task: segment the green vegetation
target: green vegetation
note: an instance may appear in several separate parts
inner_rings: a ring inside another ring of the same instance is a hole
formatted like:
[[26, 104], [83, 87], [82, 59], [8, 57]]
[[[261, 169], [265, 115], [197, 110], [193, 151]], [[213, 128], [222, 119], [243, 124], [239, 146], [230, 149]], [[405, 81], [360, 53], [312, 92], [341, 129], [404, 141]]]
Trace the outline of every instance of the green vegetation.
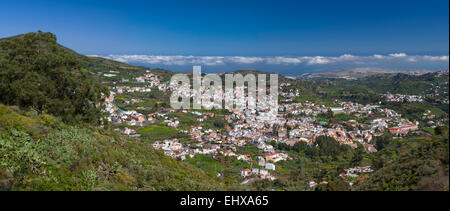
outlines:
[[85, 128], [67, 125], [55, 117], [44, 114], [38, 114], [12, 107], [0, 105], [0, 190], [221, 190], [225, 189], [220, 180], [214, 179], [204, 174], [202, 170], [195, 168], [187, 163], [181, 163], [167, 157], [152, 149], [150, 143], [126, 138], [110, 131], [95, 127]]
[[139, 128], [137, 131], [142, 134], [144, 140], [162, 140], [175, 138], [184, 139], [190, 138], [185, 134], [181, 133], [174, 129], [165, 126], [159, 125], [151, 125], [153, 126], [142, 127], [144, 128]]
[[50, 33], [37, 32], [2, 40], [0, 42], [2, 53], [0, 57], [0, 103], [11, 105], [17, 105], [24, 108], [31, 108], [35, 110], [39, 113], [48, 113], [61, 116], [64, 121], [69, 122], [82, 122], [99, 123], [102, 117], [101, 108], [102, 103], [101, 94], [109, 94], [108, 89], [88, 79], [83, 68], [83, 57], [61, 46], [56, 43], [56, 37]]
[[[225, 133], [233, 124], [225, 120], [226, 110], [199, 110], [203, 115], [169, 111], [169, 92], [164, 92], [154, 87], [150, 93], [122, 93], [115, 96], [115, 105], [124, 110], [135, 110], [144, 115], [158, 113], [167, 114], [162, 116], [155, 115], [152, 121], [144, 122], [144, 127], [108, 124], [103, 118], [101, 110], [103, 106], [102, 93], [107, 96], [109, 91], [105, 86], [144, 86], [144, 83], [137, 83], [134, 79], [150, 71], [166, 82], [173, 73], [165, 70], [134, 66], [100, 58], [82, 56], [56, 43], [56, 37], [50, 33], [37, 32], [0, 40], [0, 190], [307, 190], [306, 185], [311, 179], [317, 182], [326, 181], [314, 189], [320, 191], [357, 190], [448, 190], [449, 158], [448, 143], [448, 105], [441, 102], [448, 100], [448, 78], [431, 73], [420, 76], [401, 74], [376, 74], [355, 80], [328, 79], [306, 80], [296, 80], [280, 77], [280, 83], [287, 82], [291, 84], [283, 90], [298, 89], [301, 95], [292, 102], [310, 101], [330, 107], [340, 107], [337, 100], [376, 104], [396, 111], [406, 118], [420, 123], [418, 132], [404, 137], [394, 137], [389, 133], [374, 137], [370, 144], [374, 144], [378, 152], [370, 154], [365, 152], [364, 146], [358, 143], [352, 146], [339, 144], [333, 137], [321, 136], [311, 145], [301, 142], [294, 145], [271, 143], [277, 150], [288, 153], [290, 157], [285, 161], [277, 162], [275, 170], [270, 172], [278, 178], [274, 181], [258, 180], [241, 185], [244, 180], [239, 174], [243, 168], [260, 168], [255, 157], [264, 154], [254, 143], [235, 148], [237, 154], [251, 155], [253, 160], [248, 162], [221, 155], [197, 155], [184, 161], [169, 158], [160, 151], [154, 150], [151, 145], [154, 141], [177, 138], [184, 144], [189, 143], [193, 149], [198, 147], [183, 130], [189, 131], [192, 125]], [[317, 123], [329, 128], [340, 123], [346, 130], [357, 130], [369, 126], [370, 120], [381, 117], [380, 113], [363, 114], [359, 113], [335, 114], [330, 111], [316, 116]], [[424, 102], [405, 103], [385, 102], [380, 95], [388, 92], [426, 96]], [[372, 166], [374, 173], [361, 174], [358, 178], [343, 177], [344, 169], [356, 166]], [[124, 126], [135, 130], [142, 136], [135, 138], [122, 136], [115, 129], [124, 130]], [[166, 119], [180, 121], [178, 128], [168, 127]], [[236, 71], [243, 74], [261, 72], [254, 70]], [[364, 124], [357, 129], [350, 120]], [[225, 143], [223, 149], [229, 150], [233, 145]], [[105, 73], [117, 75], [108, 78]], [[434, 125], [447, 125], [435, 129]], [[427, 124], [431, 120], [441, 122]], [[138, 101], [130, 103], [131, 98]]]
[[177, 131], [174, 129], [169, 128], [160, 126], [151, 126], [147, 127], [141, 128], [138, 130], [140, 133], [172, 133]]
[[308, 145], [303, 142], [297, 142], [294, 146], [290, 146], [285, 144], [277, 144], [277, 148], [281, 150], [295, 151], [295, 152], [304, 154], [310, 158], [320, 160], [342, 160], [345, 158], [352, 158], [353, 152], [351, 148], [347, 145], [342, 145], [337, 142], [334, 138], [326, 136], [320, 136], [315, 140], [316, 145]]
[[[359, 183], [356, 190], [388, 190], [392, 191], [407, 190], [449, 190], [449, 144], [448, 127], [442, 127], [437, 129], [437, 135], [433, 137], [422, 138], [418, 140], [414, 138], [401, 141], [395, 141], [390, 144], [382, 151], [376, 155], [373, 159], [376, 163], [378, 170], [368, 179]], [[390, 151], [392, 156], [388, 157]]]
[[[123, 63], [105, 59], [97, 57], [87, 57], [87, 63], [86, 68], [90, 73], [93, 79], [103, 83], [106, 81], [102, 80], [107, 78], [102, 76], [102, 74], [107, 73], [113, 73], [117, 76], [109, 78], [108, 76], [108, 81], [106, 84], [110, 85], [114, 82], [119, 82], [123, 79], [128, 79], [135, 78], [144, 74], [147, 70], [151, 70], [153, 74], [154, 73], [159, 75], [161, 81], [169, 81], [173, 73], [169, 71], [161, 69], [153, 69], [145, 67], [134, 66]], [[131, 81], [130, 84], [125, 84], [128, 85], [134, 84]]]

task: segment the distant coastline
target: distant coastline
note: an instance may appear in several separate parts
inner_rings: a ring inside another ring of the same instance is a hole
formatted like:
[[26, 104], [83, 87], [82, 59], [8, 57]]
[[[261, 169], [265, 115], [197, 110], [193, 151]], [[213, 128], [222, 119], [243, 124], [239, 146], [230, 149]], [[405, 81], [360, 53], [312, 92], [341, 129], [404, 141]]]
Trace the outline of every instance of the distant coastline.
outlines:
[[162, 55], [89, 55], [91, 56], [104, 58], [137, 66], [141, 66], [151, 68], [160, 68], [178, 72], [185, 72], [190, 71], [193, 65], [203, 65], [205, 73], [212, 73], [231, 72], [237, 70], [257, 70], [265, 72], [276, 72], [288, 76], [299, 76], [305, 74], [311, 74], [332, 72], [383, 73], [396, 73], [405, 72], [409, 73], [420, 72], [425, 72], [444, 71], [449, 69], [449, 55], [409, 55], [405, 53], [392, 53], [384, 55], [374, 54], [370, 56], [362, 56], [346, 54], [339, 56], [306, 56], [296, 57], [274, 56], [263, 57], [249, 56], [190, 56], [176, 55], [172, 56]]

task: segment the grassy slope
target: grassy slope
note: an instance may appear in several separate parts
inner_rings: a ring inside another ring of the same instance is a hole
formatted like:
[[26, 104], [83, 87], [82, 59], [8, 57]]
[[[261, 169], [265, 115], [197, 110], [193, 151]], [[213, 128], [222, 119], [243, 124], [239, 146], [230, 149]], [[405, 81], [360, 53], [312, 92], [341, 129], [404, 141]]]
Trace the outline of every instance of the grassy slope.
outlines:
[[33, 112], [25, 112], [16, 108], [0, 105], [0, 190], [221, 190], [225, 189], [222, 183], [208, 176], [202, 171], [186, 163], [181, 163], [166, 157], [159, 152], [153, 150], [149, 143], [128, 139], [113, 133], [107, 129], [66, 125], [53, 116], [45, 115], [38, 115]]
[[379, 160], [384, 160], [384, 166], [378, 170], [365, 181], [357, 185], [356, 190], [386, 190], [390, 191], [409, 190], [449, 190], [449, 156], [448, 133], [429, 137], [410, 137], [406, 139], [400, 139], [392, 141], [387, 147], [376, 154], [374, 159]]

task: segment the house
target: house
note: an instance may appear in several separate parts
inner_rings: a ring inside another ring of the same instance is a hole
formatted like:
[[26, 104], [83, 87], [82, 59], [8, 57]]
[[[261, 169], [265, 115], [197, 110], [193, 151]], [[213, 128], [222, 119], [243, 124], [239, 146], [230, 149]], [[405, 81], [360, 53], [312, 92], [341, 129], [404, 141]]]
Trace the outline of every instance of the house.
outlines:
[[345, 173], [346, 172], [345, 176], [353, 177], [357, 177], [360, 176], [354, 173], [368, 173], [373, 172], [373, 168], [372, 170], [370, 166], [363, 167], [359, 167], [359, 166], [357, 167], [348, 169], [344, 169]]
[[152, 144], [153, 148], [158, 149], [161, 147], [160, 143], [161, 142], [157, 141]]
[[280, 128], [278, 131], [278, 136], [281, 138], [283, 138], [287, 136], [287, 129], [285, 128]]
[[262, 160], [259, 160], [258, 165], [261, 166], [265, 166], [266, 164], [264, 159], [260, 159]]
[[144, 122], [146, 120], [144, 115], [139, 115], [138, 117], [137, 115], [137, 120], [140, 122]]
[[275, 162], [275, 163], [281, 160], [282, 159], [279, 155], [279, 153], [275, 152], [274, 153], [270, 153], [266, 155], [266, 160], [269, 161]]
[[233, 152], [231, 151], [227, 151], [222, 154], [225, 156], [235, 156], [237, 155]]
[[402, 135], [406, 135], [408, 132], [413, 131], [418, 129], [417, 125], [411, 124], [409, 125], [402, 126], [398, 127], [395, 127], [389, 128], [389, 131], [394, 134], [399, 135], [404, 134]]
[[260, 177], [262, 179], [268, 179], [272, 181], [277, 179], [273, 176], [269, 174], [261, 174]]
[[370, 153], [374, 153], [378, 151], [377, 150], [373, 145], [368, 144], [365, 146], [366, 152]]
[[260, 176], [265, 175], [270, 175], [268, 171], [263, 169], [262, 168], [259, 172], [259, 174]]
[[257, 175], [259, 174], [259, 169], [255, 168], [252, 169], [252, 174]]
[[329, 183], [327, 181], [323, 181], [319, 184], [324, 184], [325, 185]]
[[264, 152], [273, 152], [274, 150], [273, 146], [271, 145], [265, 145]]
[[288, 156], [287, 155], [287, 154], [275, 152], [273, 153], [266, 154], [266, 161], [272, 161], [274, 163], [278, 162], [282, 160], [286, 160]]
[[366, 166], [368, 167], [362, 167], [360, 168], [362, 172], [366, 173], [373, 172], [373, 171], [370, 166]]
[[265, 165], [265, 169], [274, 170], [275, 170], [275, 165], [272, 163], [266, 163]]
[[130, 129], [126, 127], [125, 128], [125, 129], [123, 133], [124, 135], [128, 135], [128, 136], [132, 134], [136, 133], [136, 131], [132, 129]]
[[315, 182], [311, 180], [311, 182], [310, 180], [307, 184], [307, 188], [311, 188], [316, 186], [319, 185]]
[[251, 175], [251, 173], [250, 169], [244, 169], [246, 170], [241, 170], [241, 172], [240, 172], [242, 177], [246, 177]]
[[247, 161], [251, 160], [251, 155], [238, 155], [237, 158], [238, 160], [242, 160]]
[[345, 112], [343, 108], [331, 108], [331, 111], [335, 114], [344, 113]]

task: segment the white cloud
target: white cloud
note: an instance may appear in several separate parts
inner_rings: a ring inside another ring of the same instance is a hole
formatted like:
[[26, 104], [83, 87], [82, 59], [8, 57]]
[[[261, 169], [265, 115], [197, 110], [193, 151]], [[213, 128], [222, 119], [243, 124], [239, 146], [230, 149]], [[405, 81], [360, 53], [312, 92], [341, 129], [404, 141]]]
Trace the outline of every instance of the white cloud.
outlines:
[[350, 54], [343, 54], [345, 55], [340, 55], [342, 56], [338, 57], [338, 60], [345, 60], [343, 61], [348, 60], [353, 60], [358, 59], [358, 57]]
[[448, 63], [449, 59], [449, 56], [425, 56], [423, 57], [425, 60], [434, 61], [447, 61]]
[[408, 55], [404, 53], [392, 53], [394, 54], [389, 54], [389, 56], [397, 58], [405, 57]]
[[269, 64], [298, 64], [302, 63], [302, 59], [300, 58], [286, 57], [282, 57], [278, 56], [280, 57], [270, 57], [265, 59], [266, 63]]
[[307, 64], [311, 65], [320, 64], [325, 64], [332, 63], [333, 61], [333, 57], [327, 58], [328, 57], [317, 56], [315, 57], [309, 57], [308, 60]]
[[417, 62], [417, 58], [415, 57], [409, 57], [408, 56], [407, 61], [412, 62]]
[[236, 56], [232, 56], [234, 57], [229, 57], [229, 61], [236, 63], [243, 64], [251, 64], [259, 62], [263, 62], [264, 60], [264, 58], [258, 57], [250, 57]]
[[378, 59], [382, 59], [386, 57], [385, 56], [377, 54], [375, 54], [371, 57]]
[[393, 54], [383, 55], [376, 54], [369, 56], [357, 56], [349, 54], [334, 57], [318, 56], [288, 57], [283, 56], [265, 57], [231, 56], [190, 56], [176, 55], [172, 56], [152, 55], [114, 55], [102, 56], [94, 55], [92, 56], [102, 57], [113, 60], [126, 63], [157, 65], [164, 65], [171, 66], [176, 65], [180, 66], [193, 65], [216, 66], [233, 64], [240, 65], [245, 64], [247, 65], [252, 64], [259, 65], [263, 64], [270, 65], [305, 65], [309, 66], [335, 64], [333, 65], [359, 67], [364, 64], [369, 64], [373, 66], [379, 66], [393, 64], [393, 63], [411, 65], [424, 63], [433, 64], [438, 64], [448, 68], [448, 65], [449, 55], [439, 56], [423, 56], [419, 55], [411, 56], [404, 53], [391, 53]]

